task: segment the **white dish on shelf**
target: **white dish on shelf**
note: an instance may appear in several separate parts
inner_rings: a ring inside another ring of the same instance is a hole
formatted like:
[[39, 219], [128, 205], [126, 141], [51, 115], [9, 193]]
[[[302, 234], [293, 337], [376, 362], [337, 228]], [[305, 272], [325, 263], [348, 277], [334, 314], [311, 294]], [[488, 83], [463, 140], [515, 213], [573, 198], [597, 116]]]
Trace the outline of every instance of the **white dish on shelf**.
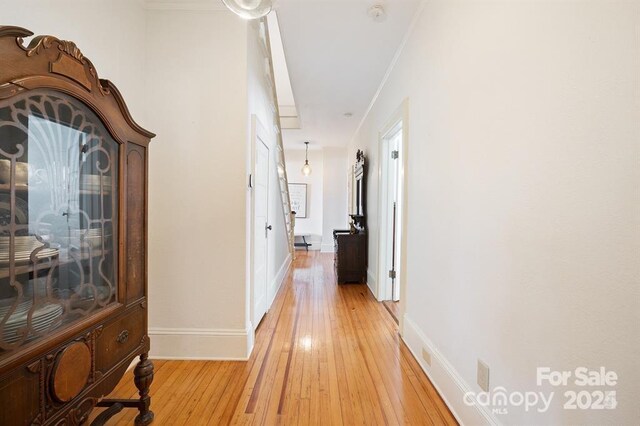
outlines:
[[[29, 310], [32, 305], [32, 300], [25, 300], [17, 305], [12, 315], [16, 315]], [[15, 301], [11, 299], [10, 303], [0, 307], [0, 322], [4, 317], [14, 305]]]
[[80, 180], [80, 190], [95, 192], [100, 192], [101, 188], [105, 192], [110, 192], [112, 188], [112, 180], [111, 176], [91, 175], [81, 175]]
[[[14, 253], [16, 256], [21, 255], [27, 255], [27, 257], [35, 250], [41, 247], [44, 247], [42, 251], [59, 248], [54, 244], [49, 244], [49, 247], [45, 247], [46, 243], [40, 241], [34, 236], [14, 236]], [[0, 257], [8, 257], [11, 243], [10, 237], [2, 236], [0, 238]]]
[[[64, 310], [60, 304], [48, 303], [33, 311], [31, 318], [31, 328], [37, 333], [41, 333], [47, 330], [53, 322], [61, 316]], [[15, 313], [9, 318], [5, 324], [3, 335], [4, 342], [9, 343], [14, 343], [23, 337], [17, 331], [27, 326], [30, 309], [19, 313]]]
[[[33, 253], [38, 249], [41, 249], [34, 255], [38, 261], [48, 259], [57, 256], [59, 253], [59, 245], [55, 244], [49, 244], [49, 247], [45, 247], [44, 244], [33, 237], [14, 237], [22, 239], [18, 242], [14, 243], [14, 254], [13, 259], [10, 255], [10, 243], [1, 239], [9, 237], [0, 237], [0, 265], [8, 265], [12, 259], [18, 264], [29, 262]], [[31, 242], [23, 239], [32, 238]]]
[[[74, 246], [81, 249], [83, 246], [82, 242], [93, 248], [97, 248], [101, 246], [103, 238], [101, 228], [92, 228], [87, 230], [71, 230], [68, 236], [55, 237], [57, 238], [55, 240], [65, 246]], [[105, 236], [105, 238], [111, 237], [111, 234]]]
[[80, 182], [94, 185], [98, 185], [102, 182], [104, 184], [111, 184], [113, 178], [109, 175], [91, 174], [82, 174], [80, 177]]
[[72, 236], [79, 236], [83, 235], [90, 236], [101, 236], [102, 234], [102, 229], [100, 228], [92, 228], [88, 229], [82, 229], [78, 230], [76, 229], [70, 230], [69, 234]]

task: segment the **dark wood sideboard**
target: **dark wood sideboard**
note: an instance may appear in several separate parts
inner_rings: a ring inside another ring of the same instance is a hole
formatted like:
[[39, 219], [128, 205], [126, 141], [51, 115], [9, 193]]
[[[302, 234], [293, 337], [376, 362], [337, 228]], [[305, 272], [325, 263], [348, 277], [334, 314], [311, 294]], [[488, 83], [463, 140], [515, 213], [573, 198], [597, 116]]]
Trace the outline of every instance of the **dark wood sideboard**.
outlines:
[[[49, 36], [34, 37], [26, 47], [22, 38], [33, 36], [30, 31], [17, 27], [0, 26], [0, 227], [0, 425], [84, 425], [95, 406], [109, 407], [94, 420], [95, 425], [104, 424], [109, 417], [127, 406], [139, 410], [135, 423], [143, 426], [152, 422], [149, 388], [153, 378], [153, 363], [147, 358], [150, 345], [147, 328], [147, 193], [148, 145], [154, 134], [138, 126], [132, 118], [120, 93], [112, 83], [98, 78], [97, 70], [74, 43]], [[130, 365], [139, 356], [134, 372], [139, 398], [129, 400], [109, 400], [105, 398], [116, 386]]]
[[366, 283], [367, 277], [368, 255], [368, 237], [366, 219], [366, 176], [367, 166], [364, 153], [359, 150], [356, 156], [356, 162], [352, 169], [351, 186], [352, 193], [350, 205], [351, 230], [334, 230], [335, 260], [336, 279], [339, 284], [354, 282], [361, 283]]
[[367, 235], [364, 233], [352, 233], [348, 230], [334, 230], [335, 256], [335, 266], [337, 281], [339, 284], [350, 283], [362, 283], [366, 282], [367, 274]]

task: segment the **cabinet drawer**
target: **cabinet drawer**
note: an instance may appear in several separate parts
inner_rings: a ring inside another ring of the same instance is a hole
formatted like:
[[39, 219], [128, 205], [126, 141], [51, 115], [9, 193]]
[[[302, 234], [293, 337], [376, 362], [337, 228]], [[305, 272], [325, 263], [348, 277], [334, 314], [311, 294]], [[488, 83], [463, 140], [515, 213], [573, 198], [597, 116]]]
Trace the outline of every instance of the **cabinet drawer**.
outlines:
[[96, 341], [96, 370], [100, 371], [104, 373], [120, 361], [128, 354], [141, 344], [145, 328], [145, 317], [146, 311], [142, 308], [137, 308], [133, 310], [123, 314], [120, 318], [106, 325]]

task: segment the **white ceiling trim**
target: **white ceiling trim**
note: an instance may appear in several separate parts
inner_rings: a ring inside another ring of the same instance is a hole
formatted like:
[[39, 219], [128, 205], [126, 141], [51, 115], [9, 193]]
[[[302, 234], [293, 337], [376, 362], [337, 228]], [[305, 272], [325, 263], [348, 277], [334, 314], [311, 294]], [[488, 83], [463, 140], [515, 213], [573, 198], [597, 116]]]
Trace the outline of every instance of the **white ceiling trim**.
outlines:
[[229, 11], [227, 7], [223, 4], [221, 0], [145, 0], [145, 8], [148, 10], [171, 10], [194, 11]]
[[410, 37], [413, 33], [415, 27], [424, 10], [427, 0], [421, 0], [417, 12], [414, 16], [392, 60], [390, 63], [382, 80], [367, 109], [356, 130], [349, 141], [349, 146], [360, 131], [365, 122], [378, 99], [396, 65]]
[[267, 20], [268, 24], [271, 46], [271, 54], [277, 94], [281, 116], [298, 116], [295, 98], [291, 83], [290, 76], [283, 44], [282, 36], [279, 24], [278, 15], [276, 11], [269, 15]]

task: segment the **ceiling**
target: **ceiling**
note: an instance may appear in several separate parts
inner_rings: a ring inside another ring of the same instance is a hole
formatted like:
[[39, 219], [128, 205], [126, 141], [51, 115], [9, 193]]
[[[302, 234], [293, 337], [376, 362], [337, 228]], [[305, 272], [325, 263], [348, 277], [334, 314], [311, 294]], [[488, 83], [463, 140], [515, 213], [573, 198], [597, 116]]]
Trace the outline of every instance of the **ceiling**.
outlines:
[[[287, 130], [283, 131], [285, 148], [304, 148], [303, 141], [309, 140], [312, 146], [346, 146], [355, 132], [380, 84], [418, 8], [420, 0], [279, 0], [276, 4], [279, 25], [296, 106], [301, 120], [301, 130]], [[383, 5], [386, 12], [386, 19], [379, 23], [368, 16], [368, 9], [377, 4]], [[351, 113], [352, 117], [346, 117], [345, 113]]]

